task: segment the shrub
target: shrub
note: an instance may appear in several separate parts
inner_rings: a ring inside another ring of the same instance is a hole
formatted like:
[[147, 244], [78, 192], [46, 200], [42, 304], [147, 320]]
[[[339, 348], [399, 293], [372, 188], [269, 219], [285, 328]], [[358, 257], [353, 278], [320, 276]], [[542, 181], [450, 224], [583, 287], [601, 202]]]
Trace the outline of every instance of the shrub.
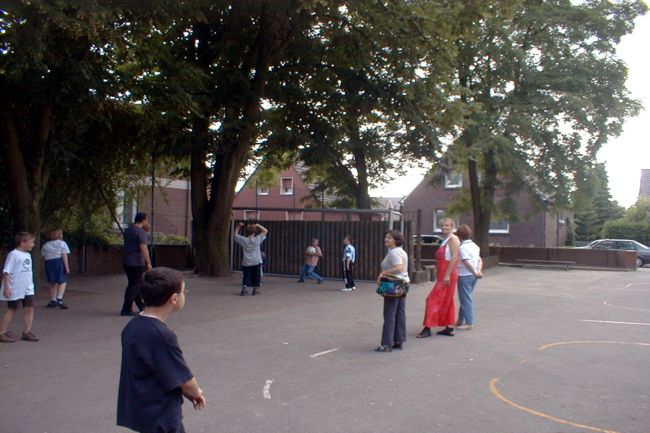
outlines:
[[602, 238], [627, 239], [635, 240], [646, 245], [650, 245], [650, 224], [642, 222], [634, 222], [624, 219], [619, 219], [615, 220], [607, 221], [604, 225], [602, 232]]

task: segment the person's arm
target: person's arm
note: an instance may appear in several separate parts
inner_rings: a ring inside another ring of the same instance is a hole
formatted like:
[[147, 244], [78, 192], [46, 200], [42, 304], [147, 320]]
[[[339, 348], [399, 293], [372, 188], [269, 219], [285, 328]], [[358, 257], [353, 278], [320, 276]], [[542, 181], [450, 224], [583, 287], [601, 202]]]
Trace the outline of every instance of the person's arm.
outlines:
[[11, 294], [11, 290], [9, 282], [9, 275], [7, 272], [3, 272], [2, 280], [3, 282], [3, 295], [5, 298], [9, 298]]
[[259, 224], [255, 224], [255, 226], [259, 231], [260, 229], [260, 235], [262, 235], [266, 236], [268, 233], [268, 229], [267, 229], [263, 226]]
[[64, 253], [61, 254], [61, 257], [64, 265], [64, 269], [66, 274], [70, 274], [70, 272], [68, 260], [68, 254], [64, 252]]
[[148, 273], [152, 268], [149, 253], [146, 242], [145, 244], [139, 244], [139, 250], [145, 261], [145, 269]]
[[195, 409], [202, 409], [206, 404], [206, 400], [202, 390], [199, 386], [197, 379], [194, 376], [193, 378], [181, 385], [180, 387], [184, 396], [191, 400], [193, 404]]
[[235, 225], [233, 234], [236, 235], [238, 235], [240, 230], [244, 225], [242, 222], [239, 222]]
[[314, 247], [316, 248], [316, 253], [315, 255], [319, 257], [322, 257], [322, 253], [321, 248], [317, 246], [318, 247]]
[[483, 269], [483, 262], [480, 256], [478, 258], [478, 263], [477, 270], [476, 274], [475, 274], [477, 278], [483, 278], [482, 267]]
[[447, 245], [450, 249], [450, 262], [447, 268], [443, 278], [443, 284], [450, 284], [450, 276], [453, 271], [457, 267], [459, 258], [460, 242], [458, 238], [453, 234], [447, 243]]

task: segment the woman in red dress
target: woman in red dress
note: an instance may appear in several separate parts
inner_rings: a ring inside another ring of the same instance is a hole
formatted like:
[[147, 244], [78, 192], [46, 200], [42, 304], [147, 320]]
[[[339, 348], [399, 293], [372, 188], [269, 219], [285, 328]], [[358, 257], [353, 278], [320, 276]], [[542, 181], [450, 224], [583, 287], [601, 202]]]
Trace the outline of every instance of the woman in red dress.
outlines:
[[440, 335], [453, 336], [453, 326], [455, 322], [455, 313], [454, 298], [458, 275], [458, 264], [460, 245], [459, 239], [454, 235], [455, 223], [451, 218], [445, 218], [440, 221], [441, 230], [445, 239], [436, 253], [436, 282], [431, 292], [427, 297], [422, 331], [418, 334], [417, 338], [431, 337], [431, 327], [446, 327], [436, 333]]

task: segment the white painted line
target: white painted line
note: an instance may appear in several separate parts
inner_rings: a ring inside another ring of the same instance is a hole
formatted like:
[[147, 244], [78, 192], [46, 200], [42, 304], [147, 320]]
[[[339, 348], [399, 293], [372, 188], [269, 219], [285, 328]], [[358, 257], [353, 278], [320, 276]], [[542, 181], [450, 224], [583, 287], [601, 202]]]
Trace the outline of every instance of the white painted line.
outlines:
[[266, 399], [271, 399], [270, 391], [270, 387], [273, 382], [273, 380], [267, 380], [263, 389], [263, 397]]
[[334, 352], [339, 350], [339, 347], [333, 349], [317, 353], [310, 355], [310, 358], [315, 358], [319, 356]]
[[584, 320], [580, 319], [577, 321], [586, 322], [601, 323], [614, 324], [635, 325], [646, 326], [650, 326], [650, 323], [629, 322], [610, 321], [596, 320]]

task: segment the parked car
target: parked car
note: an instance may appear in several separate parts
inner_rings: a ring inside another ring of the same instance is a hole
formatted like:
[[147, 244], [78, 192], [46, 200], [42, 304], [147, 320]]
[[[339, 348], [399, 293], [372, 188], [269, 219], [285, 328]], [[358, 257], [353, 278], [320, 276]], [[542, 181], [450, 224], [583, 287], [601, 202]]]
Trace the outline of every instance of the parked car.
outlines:
[[[439, 246], [443, 243], [443, 238], [440, 236], [432, 234], [427, 234], [429, 235], [420, 235], [422, 245], [428, 245]], [[413, 237], [414, 244], [417, 240], [417, 236], [415, 234]]]
[[637, 259], [636, 261], [637, 267], [641, 267], [646, 264], [650, 263], [650, 248], [634, 240], [616, 239], [602, 239], [593, 241], [587, 245], [579, 248], [594, 249], [630, 250], [637, 252]]

